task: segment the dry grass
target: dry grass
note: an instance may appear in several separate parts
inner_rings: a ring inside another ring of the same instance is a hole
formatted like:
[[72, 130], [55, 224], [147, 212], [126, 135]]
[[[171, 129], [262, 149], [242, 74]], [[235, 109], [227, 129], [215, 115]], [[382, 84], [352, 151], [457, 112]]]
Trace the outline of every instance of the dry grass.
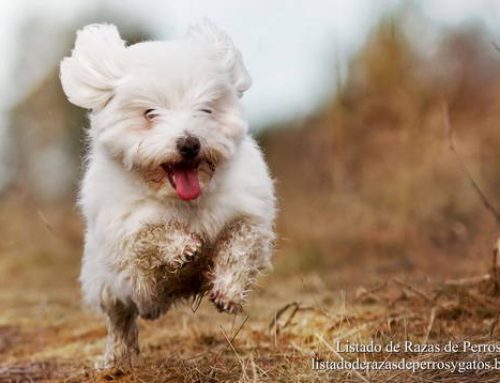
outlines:
[[[140, 365], [131, 370], [93, 370], [93, 365], [102, 351], [105, 331], [99, 318], [80, 311], [76, 285], [59, 287], [47, 285], [43, 290], [30, 280], [12, 282], [24, 284], [24, 288], [7, 291], [2, 283], [0, 326], [0, 381], [33, 381], [96, 382], [114, 381], [127, 382], [253, 382], [258, 381], [281, 382], [318, 382], [327, 380], [384, 382], [391, 381], [420, 382], [426, 381], [467, 382], [473, 380], [485, 382], [497, 381], [497, 373], [493, 371], [471, 371], [460, 373], [427, 370], [414, 373], [407, 371], [315, 371], [311, 369], [312, 357], [324, 360], [337, 360], [340, 356], [330, 349], [335, 341], [358, 343], [379, 343], [412, 341], [416, 343], [445, 343], [450, 340], [457, 342], [464, 340], [480, 343], [495, 342], [498, 338], [498, 309], [500, 302], [496, 269], [489, 273], [466, 279], [432, 282], [426, 279], [408, 281], [394, 277], [382, 283], [359, 288], [350, 292], [326, 288], [320, 276], [311, 273], [295, 278], [269, 277], [254, 295], [247, 316], [231, 317], [219, 314], [205, 301], [195, 313], [189, 306], [179, 307], [157, 322], [141, 322], [142, 359]], [[340, 355], [347, 360], [398, 360], [404, 357], [410, 360], [490, 360], [500, 353], [473, 354], [427, 353], [391, 353], [376, 354], [349, 353]], [[73, 267], [64, 271], [74, 275], [77, 262]]]
[[[132, 370], [96, 370], [92, 368], [102, 352], [105, 332], [101, 319], [81, 310], [77, 282], [80, 226], [75, 214], [61, 208], [27, 211], [11, 201], [2, 208], [3, 217], [10, 216], [10, 228], [17, 231], [23, 223], [30, 222], [31, 241], [18, 242], [12, 247], [5, 240], [0, 263], [0, 367], [0, 381], [103, 382], [109, 381], [132, 382], [256, 382], [322, 382], [327, 380], [384, 382], [391, 381], [419, 382], [426, 381], [465, 382], [470, 380], [495, 381], [495, 371], [472, 371], [461, 373], [428, 370], [415, 373], [407, 371], [315, 371], [311, 367], [313, 357], [323, 360], [336, 360], [340, 357], [330, 349], [335, 341], [361, 343], [411, 340], [420, 343], [442, 343], [467, 339], [479, 343], [493, 342], [498, 339], [498, 308], [500, 304], [498, 267], [487, 274], [487, 260], [469, 268], [470, 279], [450, 280], [442, 277], [450, 273], [442, 270], [433, 274], [408, 276], [403, 270], [391, 271], [392, 277], [380, 284], [381, 274], [375, 273], [372, 279], [380, 282], [358, 279], [345, 283], [341, 281], [357, 275], [359, 271], [369, 273], [371, 262], [359, 266], [354, 262], [341, 265], [333, 275], [340, 277], [340, 287], [329, 287], [332, 272], [321, 274], [316, 271], [306, 271], [294, 276], [286, 269], [288, 264], [297, 261], [291, 255], [279, 250], [276, 272], [264, 279], [258, 291], [253, 294], [246, 316], [232, 317], [216, 313], [208, 302], [203, 302], [195, 312], [188, 306], [178, 307], [157, 322], [141, 322], [142, 363]], [[398, 360], [404, 357], [410, 360], [443, 360], [492, 359], [500, 354], [405, 353], [393, 354], [346, 353], [340, 355], [347, 360]], [[44, 245], [51, 247], [52, 253], [43, 253]], [[345, 291], [342, 286], [353, 286]]]

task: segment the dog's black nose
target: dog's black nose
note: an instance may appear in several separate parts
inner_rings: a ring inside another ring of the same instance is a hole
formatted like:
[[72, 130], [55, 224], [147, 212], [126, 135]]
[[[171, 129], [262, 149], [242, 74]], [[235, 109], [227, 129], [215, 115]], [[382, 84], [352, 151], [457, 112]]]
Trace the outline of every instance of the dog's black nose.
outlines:
[[195, 137], [191, 136], [188, 136], [177, 139], [177, 149], [182, 157], [185, 159], [194, 159], [198, 154], [200, 150], [201, 146], [199, 139]]

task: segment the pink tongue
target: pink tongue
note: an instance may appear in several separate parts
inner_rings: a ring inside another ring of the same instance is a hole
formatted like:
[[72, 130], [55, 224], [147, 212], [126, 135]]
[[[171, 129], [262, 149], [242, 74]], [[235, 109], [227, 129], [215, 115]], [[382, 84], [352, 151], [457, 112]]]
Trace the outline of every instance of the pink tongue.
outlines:
[[201, 194], [201, 190], [198, 178], [198, 171], [196, 167], [176, 167], [173, 171], [173, 179], [174, 177], [176, 191], [179, 197], [184, 200], [192, 200], [197, 198]]

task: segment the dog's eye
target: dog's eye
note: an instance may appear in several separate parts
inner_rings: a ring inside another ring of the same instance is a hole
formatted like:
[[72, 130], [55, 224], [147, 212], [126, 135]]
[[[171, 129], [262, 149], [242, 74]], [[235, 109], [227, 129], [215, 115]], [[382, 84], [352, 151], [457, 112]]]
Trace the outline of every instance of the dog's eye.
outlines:
[[200, 109], [201, 112], [208, 114], [212, 114], [213, 111], [211, 109], [207, 108]]
[[146, 120], [151, 121], [152, 121], [159, 116], [159, 113], [154, 109], [148, 109], [144, 112], [144, 116]]

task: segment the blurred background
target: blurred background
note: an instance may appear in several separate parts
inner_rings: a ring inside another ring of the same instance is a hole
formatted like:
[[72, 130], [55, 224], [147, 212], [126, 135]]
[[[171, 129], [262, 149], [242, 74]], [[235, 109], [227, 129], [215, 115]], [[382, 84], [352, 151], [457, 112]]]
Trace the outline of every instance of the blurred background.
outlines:
[[401, 273], [434, 276], [469, 273], [488, 262], [490, 249], [500, 231], [494, 219], [484, 207], [448, 145], [442, 110], [447, 107], [459, 150], [471, 173], [493, 204], [500, 204], [500, 2], [495, 0], [349, 1], [322, 0], [314, 1], [190, 1], [128, 0], [115, 1], [3, 0], [0, 16], [0, 205], [0, 301], [19, 302], [29, 289], [43, 297], [52, 288], [75, 295], [81, 251], [83, 225], [74, 206], [81, 169], [85, 112], [66, 102], [58, 78], [58, 62], [71, 51], [77, 29], [93, 21], [115, 23], [128, 43], [151, 39], [180, 38], [189, 24], [207, 16], [229, 33], [242, 52], [255, 83], [243, 100], [255, 136], [259, 139], [276, 181], [280, 208], [275, 278], [314, 273], [329, 287], [352, 285]]

